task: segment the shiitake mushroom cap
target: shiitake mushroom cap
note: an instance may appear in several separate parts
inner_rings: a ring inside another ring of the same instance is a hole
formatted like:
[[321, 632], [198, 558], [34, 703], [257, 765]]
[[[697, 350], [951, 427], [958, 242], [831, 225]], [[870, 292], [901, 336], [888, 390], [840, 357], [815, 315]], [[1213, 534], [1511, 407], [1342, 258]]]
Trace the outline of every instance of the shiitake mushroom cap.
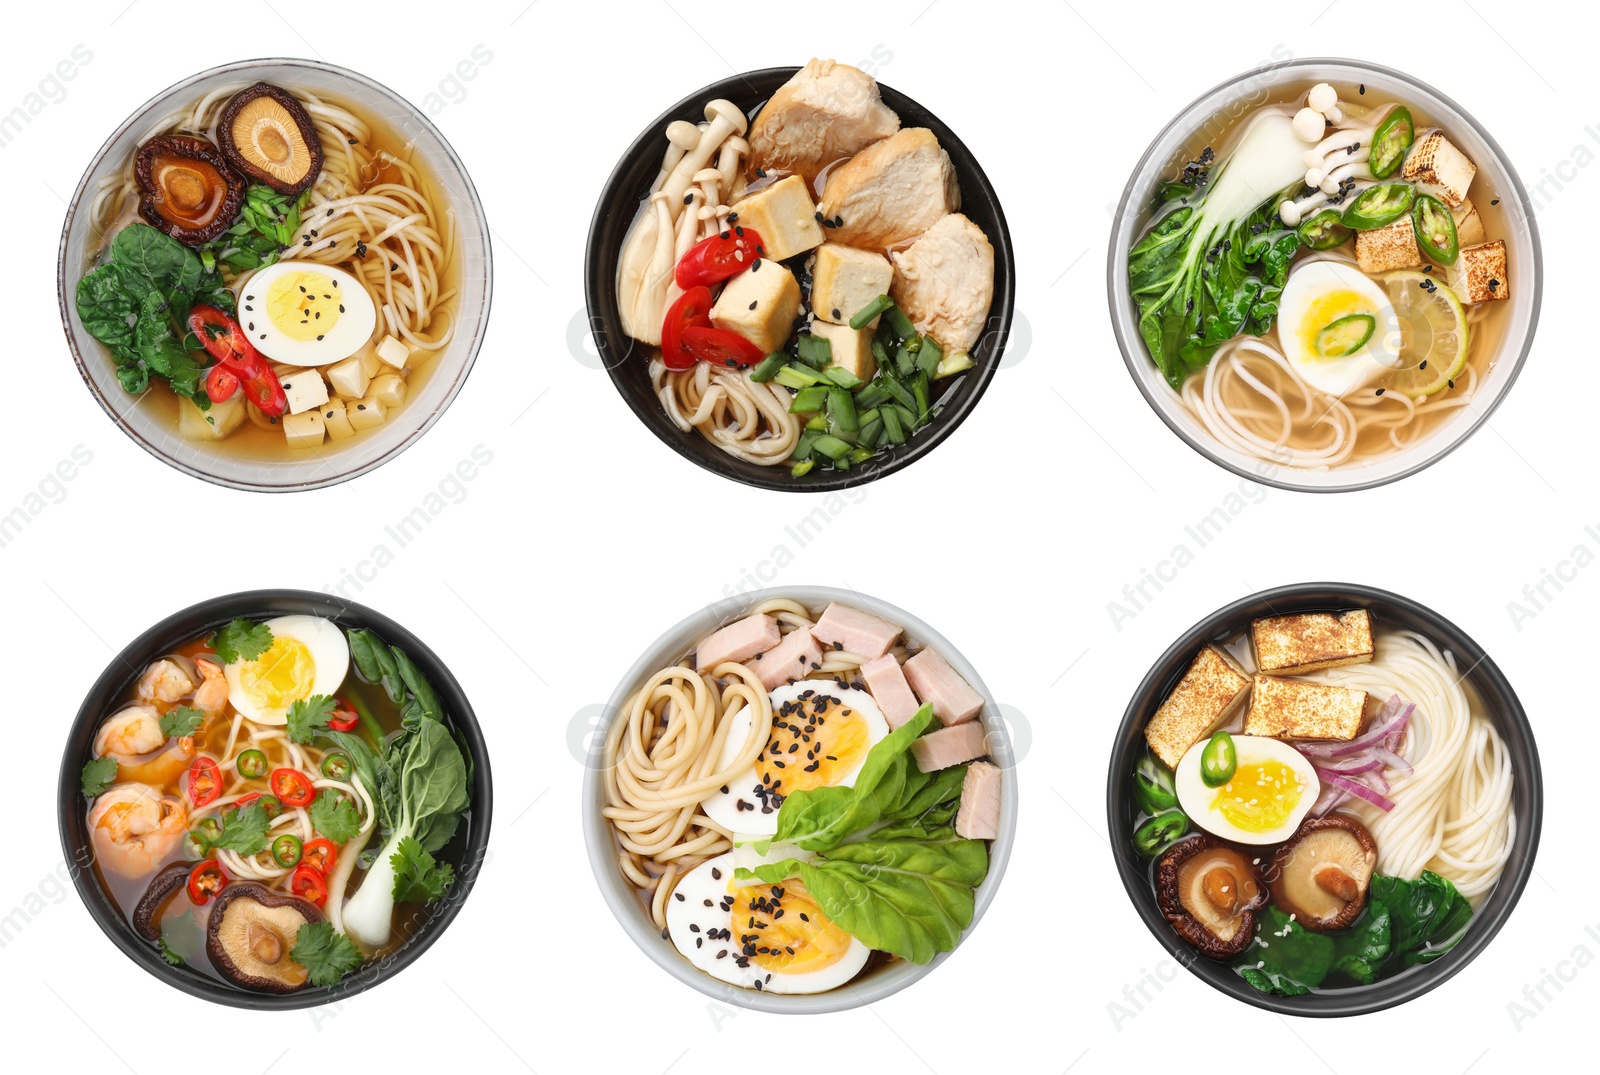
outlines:
[[[1272, 902], [1308, 930], [1330, 933], [1350, 927], [1364, 911], [1377, 858], [1377, 846], [1370, 832], [1355, 818], [1342, 814], [1332, 814], [1306, 820], [1291, 838], [1275, 851], [1270, 868]], [[1323, 871], [1338, 870], [1331, 879]]]
[[[286, 90], [265, 82], [258, 82], [235, 95], [224, 109], [218, 125], [218, 138], [223, 154], [235, 169], [283, 194], [298, 195], [314, 185], [323, 165], [324, 153], [310, 116], [299, 100]], [[240, 142], [241, 127], [248, 127], [251, 118], [250, 111], [269, 111], [283, 134], [268, 154], [252, 141]]]
[[142, 145], [135, 156], [134, 175], [140, 190], [139, 213], [150, 225], [188, 246], [200, 246], [227, 231], [238, 215], [246, 193], [246, 182], [230, 165], [218, 148], [206, 139], [182, 135], [153, 137]]
[[[207, 927], [207, 951], [213, 964], [229, 980], [247, 988], [272, 993], [289, 993], [304, 988], [307, 979], [304, 973], [296, 974], [287, 969], [300, 966], [289, 959], [295, 936], [285, 936], [284, 923], [297, 918], [295, 934], [301, 925], [323, 921], [324, 915], [315, 905], [296, 896], [275, 892], [256, 882], [234, 882], [222, 890], [214, 900]], [[249, 948], [253, 943], [250, 926], [257, 923], [274, 936], [260, 938], [279, 947], [275, 960], [265, 960]]]
[[162, 909], [175, 892], [184, 887], [192, 870], [192, 864], [184, 860], [169, 864], [158, 871], [135, 907], [132, 917], [132, 924], [136, 932], [146, 939], [153, 942], [161, 939], [160, 914]]
[[[1214, 959], [1228, 959], [1245, 951], [1254, 940], [1258, 924], [1255, 909], [1265, 901], [1266, 889], [1252, 860], [1245, 851], [1209, 835], [1199, 834], [1182, 840], [1163, 853], [1156, 870], [1156, 893], [1158, 905], [1175, 932], [1199, 952]], [[1231, 872], [1238, 887], [1232, 898], [1237, 901], [1231, 912], [1193, 907], [1185, 897], [1192, 895], [1191, 886], [1204, 882], [1192, 872], [1211, 859]], [[1224, 935], [1205, 919], [1231, 918], [1234, 927], [1232, 934]]]

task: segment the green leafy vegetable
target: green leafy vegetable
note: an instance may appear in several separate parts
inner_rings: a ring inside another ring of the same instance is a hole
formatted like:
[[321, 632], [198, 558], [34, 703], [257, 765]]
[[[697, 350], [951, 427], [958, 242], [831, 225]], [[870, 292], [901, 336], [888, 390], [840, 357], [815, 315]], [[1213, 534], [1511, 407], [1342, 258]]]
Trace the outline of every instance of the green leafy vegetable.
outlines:
[[286, 730], [291, 741], [302, 745], [311, 743], [318, 733], [326, 730], [336, 707], [335, 700], [327, 695], [315, 694], [305, 699], [295, 700], [286, 712]]
[[160, 729], [163, 735], [169, 738], [175, 738], [195, 735], [206, 717], [203, 711], [193, 707], [180, 705], [174, 707], [160, 718]]
[[1472, 907], [1449, 880], [1429, 871], [1424, 871], [1416, 881], [1378, 875], [1372, 879], [1371, 898], [1387, 905], [1393, 918], [1394, 928], [1392, 957], [1406, 967], [1430, 962], [1452, 949], [1464, 934], [1472, 918]]
[[271, 630], [266, 624], [254, 624], [244, 618], [236, 618], [217, 632], [214, 644], [214, 652], [225, 664], [255, 660], [269, 649], [273, 641]]
[[112, 351], [120, 383], [130, 394], [144, 391], [152, 374], [166, 378], [175, 393], [203, 400], [202, 380], [209, 361], [198, 347], [187, 349], [185, 320], [193, 304], [210, 303], [232, 313], [235, 309], [234, 297], [217, 274], [207, 270], [195, 253], [178, 241], [145, 224], [135, 223], [120, 230], [110, 243], [105, 260], [80, 279], [74, 299], [78, 314], [88, 332]]
[[115, 782], [118, 769], [118, 761], [113, 757], [107, 756], [94, 759], [84, 765], [80, 775], [80, 786], [84, 795], [92, 799], [97, 797]]
[[270, 820], [261, 802], [253, 802], [243, 807], [224, 813], [221, 831], [212, 842], [213, 849], [228, 849], [245, 856], [255, 855], [267, 847]]
[[438, 863], [413, 837], [400, 840], [391, 859], [394, 875], [393, 898], [395, 902], [429, 903], [441, 898], [453, 880], [453, 868], [448, 864]]
[[389, 647], [400, 678], [409, 694], [402, 704], [402, 722], [409, 729], [414, 729], [422, 720], [443, 721], [442, 703], [432, 685], [404, 652], [396, 647]]
[[297, 932], [295, 944], [289, 958], [305, 967], [312, 984], [319, 987], [327, 987], [337, 984], [342, 978], [358, 969], [362, 962], [361, 952], [349, 937], [335, 931], [330, 921], [321, 921], [302, 925]]
[[164, 936], [157, 939], [157, 947], [160, 955], [169, 966], [183, 966], [185, 962], [184, 958], [170, 947]]
[[398, 704], [404, 700], [406, 687], [401, 678], [397, 661], [387, 645], [378, 636], [368, 629], [354, 629], [347, 631], [352, 657], [362, 677], [368, 682], [382, 685], [390, 700]]
[[361, 820], [355, 804], [347, 797], [330, 788], [322, 791], [311, 804], [308, 810], [309, 819], [314, 830], [330, 841], [341, 846], [354, 839], [361, 829]]

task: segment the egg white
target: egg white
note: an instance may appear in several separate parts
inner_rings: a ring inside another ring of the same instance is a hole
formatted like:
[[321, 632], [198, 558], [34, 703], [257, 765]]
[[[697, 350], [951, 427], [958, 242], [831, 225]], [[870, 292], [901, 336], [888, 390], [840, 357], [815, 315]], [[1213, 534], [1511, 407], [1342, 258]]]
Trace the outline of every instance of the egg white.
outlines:
[[[673, 897], [667, 901], [667, 928], [670, 939], [681, 955], [697, 968], [721, 981], [752, 990], [759, 979], [764, 991], [788, 994], [817, 993], [840, 987], [858, 976], [870, 956], [871, 949], [853, 936], [842, 958], [826, 967], [805, 974], [769, 971], [753, 961], [742, 969], [734, 957], [740, 952], [737, 931], [731, 940], [719, 940], [706, 937], [707, 930], [729, 928], [733, 916], [719, 906], [734, 888], [749, 887], [734, 880], [735, 859], [731, 851], [701, 864], [678, 881]], [[723, 950], [729, 954], [718, 959]]]
[[[1314, 388], [1329, 395], [1343, 397], [1399, 367], [1400, 335], [1398, 318], [1384, 288], [1353, 265], [1325, 259], [1301, 264], [1291, 271], [1279, 300], [1278, 337], [1285, 357], [1295, 372]], [[1317, 354], [1313, 345], [1318, 331], [1338, 317], [1360, 313], [1371, 315], [1377, 323], [1365, 346], [1347, 356], [1331, 358]], [[1338, 309], [1317, 309], [1318, 299], [1349, 292], [1355, 301], [1338, 304]]]
[[[282, 637], [297, 640], [309, 650], [314, 667], [313, 682], [307, 696], [317, 694], [334, 696], [347, 675], [349, 662], [349, 646], [344, 634], [335, 624], [323, 618], [304, 615], [290, 615], [269, 620], [265, 623], [275, 639]], [[240, 661], [225, 666], [224, 672], [229, 688], [229, 701], [235, 710], [250, 720], [269, 725], [282, 725], [286, 723], [287, 707], [266, 709], [257, 706], [244, 691], [241, 679], [242, 670], [256, 662]]]
[[[340, 268], [313, 262], [288, 260], [278, 262], [255, 273], [238, 290], [238, 318], [255, 348], [273, 362], [306, 367], [328, 365], [353, 355], [370, 341], [377, 325], [377, 310], [367, 291], [354, 276]], [[333, 287], [327, 293], [345, 308], [320, 339], [297, 340], [286, 334], [267, 313], [267, 301], [275, 282], [287, 275], [299, 272], [311, 272], [327, 277]]]
[[1204, 738], [1185, 753], [1174, 773], [1174, 784], [1180, 806], [1196, 826], [1211, 834], [1240, 844], [1265, 845], [1280, 843], [1292, 836], [1321, 793], [1321, 783], [1310, 760], [1286, 743], [1268, 737], [1235, 735], [1233, 741], [1239, 770], [1261, 761], [1282, 762], [1295, 772], [1302, 786], [1299, 801], [1281, 824], [1269, 830], [1253, 832], [1236, 826], [1214, 808], [1223, 790], [1206, 786], [1201, 775], [1201, 757], [1209, 740]]
[[[706, 816], [730, 832], [747, 833], [756, 837], [773, 835], [777, 832], [778, 810], [763, 814], [761, 801], [753, 795], [753, 788], [760, 783], [760, 775], [753, 764], [744, 776], [729, 781], [726, 791], [714, 790], [701, 804]], [[868, 749], [890, 734], [887, 721], [871, 696], [856, 689], [841, 689], [830, 681], [800, 681], [779, 685], [769, 695], [774, 715], [785, 704], [798, 700], [804, 691], [818, 691], [838, 699], [843, 707], [853, 709], [866, 722]], [[733, 716], [718, 766], [719, 770], [733, 763], [747, 739], [753, 718], [753, 712], [747, 707]], [[852, 787], [865, 760], [864, 756], [834, 786]], [[741, 799], [755, 808], [740, 810], [737, 804]]]

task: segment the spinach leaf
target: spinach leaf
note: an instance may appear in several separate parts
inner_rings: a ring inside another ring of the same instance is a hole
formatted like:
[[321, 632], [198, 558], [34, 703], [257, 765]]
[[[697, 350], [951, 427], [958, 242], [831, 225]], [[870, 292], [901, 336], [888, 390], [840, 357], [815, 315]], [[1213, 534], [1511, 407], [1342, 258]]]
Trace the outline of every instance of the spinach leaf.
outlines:
[[1372, 899], [1387, 904], [1393, 919], [1392, 957], [1406, 967], [1431, 962], [1455, 946], [1469, 926], [1473, 912], [1470, 904], [1449, 880], [1429, 871], [1424, 871], [1416, 881], [1377, 875], [1372, 880]]
[[1396, 919], [1387, 901], [1379, 897], [1379, 882], [1397, 879], [1374, 877], [1367, 910], [1351, 929], [1335, 935], [1310, 932], [1276, 906], [1269, 906], [1260, 911], [1257, 938], [1235, 967], [1240, 975], [1256, 989], [1286, 996], [1301, 995], [1334, 980], [1370, 985], [1387, 971], [1392, 972], [1399, 951], [1395, 943]]

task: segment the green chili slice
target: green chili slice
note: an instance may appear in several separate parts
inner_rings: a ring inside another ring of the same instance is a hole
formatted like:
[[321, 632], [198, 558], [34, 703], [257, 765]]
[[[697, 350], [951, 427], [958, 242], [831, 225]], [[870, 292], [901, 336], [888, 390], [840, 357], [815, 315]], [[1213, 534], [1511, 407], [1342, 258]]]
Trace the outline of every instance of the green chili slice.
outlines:
[[257, 779], [263, 777], [267, 774], [269, 766], [268, 760], [264, 752], [257, 749], [247, 749], [240, 754], [236, 761], [236, 767], [240, 776], [249, 779]]
[[1342, 358], [1355, 353], [1364, 347], [1375, 331], [1376, 319], [1371, 314], [1357, 313], [1338, 318], [1318, 331], [1315, 341], [1315, 348], [1318, 355], [1325, 358]]
[[1344, 211], [1341, 220], [1345, 226], [1360, 231], [1372, 230], [1386, 226], [1406, 214], [1412, 208], [1415, 192], [1411, 185], [1399, 182], [1388, 182], [1370, 187], [1357, 196]]
[[1153, 856], [1183, 835], [1189, 828], [1189, 819], [1181, 810], [1173, 809], [1148, 819], [1136, 829], [1133, 838], [1136, 849], [1144, 856]]
[[1337, 247], [1348, 241], [1352, 234], [1351, 230], [1342, 223], [1341, 215], [1337, 210], [1325, 209], [1301, 223], [1297, 229], [1297, 233], [1302, 244], [1313, 250], [1325, 250]]
[[303, 854], [303, 844], [299, 838], [291, 834], [282, 834], [273, 841], [271, 847], [272, 858], [277, 865], [282, 868], [290, 868], [299, 864]]
[[212, 843], [198, 827], [190, 830], [185, 836], [182, 847], [183, 857], [188, 860], [196, 861], [206, 859]]
[[1386, 178], [1397, 170], [1414, 141], [1415, 133], [1414, 122], [1408, 109], [1402, 105], [1391, 110], [1375, 130], [1370, 149], [1369, 168], [1376, 178]]
[[332, 752], [325, 756], [321, 764], [321, 771], [324, 776], [330, 779], [345, 782], [349, 780], [352, 769], [352, 764], [349, 758], [344, 753]]
[[[1216, 788], [1225, 785], [1233, 777], [1237, 767], [1236, 749], [1231, 735], [1225, 731], [1217, 731], [1202, 750], [1200, 765], [1202, 781], [1208, 787]], [[1370, 327], [1367, 334], [1371, 333]]]
[[1140, 764], [1134, 775], [1135, 794], [1144, 812], [1154, 815], [1177, 806], [1177, 797], [1173, 785], [1171, 771], [1148, 755]]
[[1460, 250], [1458, 235], [1452, 213], [1441, 201], [1431, 195], [1419, 194], [1412, 209], [1413, 230], [1419, 249], [1426, 259], [1439, 264], [1452, 265], [1457, 261]]

